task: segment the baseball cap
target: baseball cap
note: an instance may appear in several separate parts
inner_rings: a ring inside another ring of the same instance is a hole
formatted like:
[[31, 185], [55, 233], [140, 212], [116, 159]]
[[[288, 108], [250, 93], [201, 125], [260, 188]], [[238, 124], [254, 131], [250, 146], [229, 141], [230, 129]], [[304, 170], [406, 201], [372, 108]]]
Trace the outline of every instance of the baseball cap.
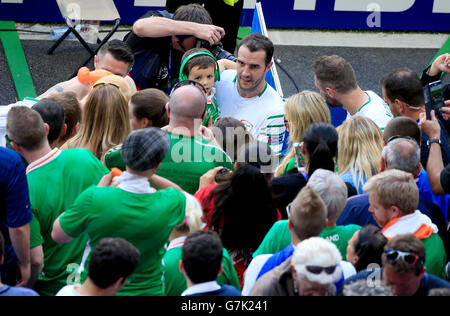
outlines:
[[163, 160], [170, 148], [170, 139], [167, 133], [156, 127], [147, 128], [136, 130], [130, 133], [126, 138], [122, 146], [121, 155], [126, 166], [136, 171], [146, 171], [154, 168]]

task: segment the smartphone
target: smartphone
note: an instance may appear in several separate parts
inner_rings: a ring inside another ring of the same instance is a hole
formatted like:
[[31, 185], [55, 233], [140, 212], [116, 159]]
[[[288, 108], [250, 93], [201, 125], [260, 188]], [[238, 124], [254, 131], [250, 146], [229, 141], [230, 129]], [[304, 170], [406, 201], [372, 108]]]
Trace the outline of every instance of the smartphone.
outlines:
[[431, 110], [434, 110], [436, 115], [440, 113], [440, 109], [445, 106], [444, 102], [443, 89], [442, 81], [439, 80], [434, 82], [430, 83], [424, 87], [424, 92], [426, 111], [426, 118], [431, 120], [430, 114]]
[[293, 146], [295, 154], [297, 169], [300, 172], [305, 170], [304, 161], [302, 153], [302, 150], [303, 142], [299, 142], [301, 143], [293, 143]]

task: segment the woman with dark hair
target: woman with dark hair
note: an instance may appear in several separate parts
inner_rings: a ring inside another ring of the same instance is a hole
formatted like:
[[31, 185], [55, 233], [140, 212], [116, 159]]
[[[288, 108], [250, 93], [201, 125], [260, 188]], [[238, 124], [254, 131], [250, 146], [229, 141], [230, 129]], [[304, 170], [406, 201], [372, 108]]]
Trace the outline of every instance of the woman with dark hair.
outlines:
[[[157, 127], [161, 128], [169, 124], [169, 120], [165, 106], [169, 100], [169, 98], [163, 91], [153, 88], [149, 88], [137, 92], [131, 96], [128, 106], [129, 119], [131, 130], [136, 130], [151, 127]], [[124, 171], [126, 167], [121, 156], [122, 144], [109, 149], [105, 156], [105, 165], [109, 168], [117, 168]]]
[[210, 229], [219, 233], [224, 246], [229, 252], [232, 258], [242, 286], [243, 286], [243, 275], [252, 258], [253, 253], [259, 245], [268, 231], [274, 223], [281, 218], [275, 203], [269, 182], [271, 175], [267, 170], [272, 170], [270, 148], [264, 143], [257, 142], [248, 144], [238, 152], [238, 161], [235, 165], [235, 170], [229, 179], [218, 184], [213, 183], [199, 190], [195, 196], [201, 203], [205, 215], [206, 229]]
[[355, 232], [353, 236], [348, 243], [346, 260], [352, 263], [358, 272], [362, 270], [367, 269], [369, 265], [373, 264], [382, 265], [381, 260], [382, 253], [387, 240], [381, 232], [381, 229], [374, 225], [370, 224]]
[[132, 130], [150, 127], [159, 127], [161, 128], [165, 126], [170, 122], [165, 107], [166, 103], [169, 101], [169, 97], [162, 91], [158, 89], [151, 88], [139, 91], [132, 96], [129, 105], [130, 122]]
[[302, 152], [305, 162], [305, 170], [307, 173], [308, 179], [318, 168], [329, 170], [335, 172], [335, 159], [337, 155], [338, 145], [338, 134], [335, 128], [330, 123], [312, 123], [304, 132], [301, 139], [303, 144], [302, 147]]
[[[309, 177], [319, 168], [329, 170], [335, 172], [335, 161], [337, 154], [338, 138], [338, 134], [334, 126], [328, 123], [318, 122], [320, 123], [311, 123], [302, 133], [300, 145], [303, 159], [305, 166], [304, 171], [299, 172], [298, 168], [292, 169], [282, 176], [273, 178], [271, 181], [272, 189], [276, 199], [277, 205], [283, 216], [283, 220], [288, 218], [286, 208], [295, 198], [298, 193], [306, 184]], [[350, 188], [348, 196], [355, 195], [354, 189]]]

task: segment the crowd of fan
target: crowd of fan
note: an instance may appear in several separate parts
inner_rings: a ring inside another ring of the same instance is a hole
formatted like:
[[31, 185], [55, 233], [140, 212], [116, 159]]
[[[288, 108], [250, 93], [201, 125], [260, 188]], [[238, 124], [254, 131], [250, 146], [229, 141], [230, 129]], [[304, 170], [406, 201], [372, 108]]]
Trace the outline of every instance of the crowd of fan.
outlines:
[[[95, 59], [95, 68], [111, 72], [91, 85], [74, 78], [53, 87], [34, 101], [22, 102], [2, 108], [7, 114], [6, 145], [0, 148], [0, 272], [0, 295], [134, 295], [261, 296], [330, 295], [366, 296], [381, 295], [449, 295], [449, 267], [450, 241], [448, 228], [450, 147], [448, 142], [450, 103], [426, 119], [423, 86], [450, 72], [450, 54], [441, 55], [420, 76], [407, 69], [395, 69], [380, 80], [384, 97], [360, 88], [351, 64], [339, 56], [322, 56], [311, 66], [318, 92], [302, 91], [283, 100], [263, 79], [272, 64], [273, 45], [269, 39], [256, 33], [245, 37], [237, 47], [237, 62], [217, 60], [205, 49], [189, 49], [189, 36], [179, 39], [179, 34], [146, 34], [149, 23], [176, 23], [176, 19], [149, 16], [140, 20], [131, 36], [166, 37], [182, 48], [178, 68], [180, 80], [169, 90], [137, 86], [129, 74], [137, 55], [122, 41], [111, 41], [102, 47]], [[341, 107], [349, 113], [346, 120], [336, 128], [331, 123], [331, 115], [329, 107]], [[203, 23], [212, 33], [224, 30]], [[444, 97], [450, 99], [450, 89], [445, 86]], [[197, 38], [208, 40], [208, 36], [195, 33]]]

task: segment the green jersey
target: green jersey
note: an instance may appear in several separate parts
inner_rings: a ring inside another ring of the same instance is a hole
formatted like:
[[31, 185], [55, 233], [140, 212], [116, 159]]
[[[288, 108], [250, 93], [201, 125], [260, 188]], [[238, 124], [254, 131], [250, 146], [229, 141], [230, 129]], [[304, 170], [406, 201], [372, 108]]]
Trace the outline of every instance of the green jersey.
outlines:
[[54, 222], [60, 214], [70, 207], [80, 193], [90, 186], [96, 185], [108, 171], [92, 153], [85, 149], [70, 149], [62, 151], [56, 148], [38, 160], [30, 164], [27, 169], [27, 178], [33, 215], [33, 219], [30, 225], [30, 248], [42, 245], [44, 254], [44, 266], [35, 288], [42, 295], [53, 295], [66, 285], [74, 264], [80, 264], [86, 240], [84, 236], [76, 239], [66, 244], [58, 244], [53, 241], [51, 234]]
[[445, 278], [444, 270], [446, 262], [446, 254], [443, 242], [441, 238], [437, 233], [434, 233], [426, 239], [421, 239], [422, 242], [426, 250], [425, 265], [427, 273], [431, 273], [440, 278]]
[[166, 251], [164, 246], [168, 241], [169, 236], [174, 226], [181, 223], [184, 218], [186, 201], [184, 194], [174, 188], [157, 191], [153, 193], [135, 193], [123, 190], [119, 187], [92, 187], [82, 193], [72, 206], [60, 218], [60, 225], [64, 232], [73, 238], [85, 233], [88, 237], [85, 253], [86, 257], [81, 266], [81, 279], [83, 283], [87, 276], [87, 269], [92, 251], [102, 238], [123, 238], [139, 249], [141, 256], [138, 266], [126, 285], [116, 294], [129, 296], [142, 295], [164, 295], [162, 259]]
[[342, 256], [342, 260], [346, 260], [346, 257], [348, 242], [352, 237], [354, 233], [362, 228], [361, 226], [354, 224], [350, 224], [348, 225], [337, 225], [325, 228], [320, 234], [320, 237], [324, 238], [329, 241], [335, 244], [340, 252]]
[[[179, 263], [182, 257], [182, 248], [186, 237], [180, 237], [171, 242], [165, 255], [164, 254], [163, 262], [165, 269], [164, 275], [165, 285], [165, 296], [180, 296], [181, 294], [187, 287], [185, 276], [179, 271]], [[223, 269], [222, 273], [218, 276], [216, 280], [220, 285], [224, 284], [228, 284], [233, 286], [240, 290], [240, 286], [239, 279], [231, 259], [227, 250], [224, 247], [223, 252], [223, 257], [222, 261]]]
[[[288, 220], [282, 220], [275, 223], [266, 235], [258, 249], [254, 252], [253, 257], [263, 254], [273, 254], [283, 249], [291, 243], [291, 236], [288, 227]], [[355, 231], [361, 229], [361, 226], [352, 224], [350, 225], [343, 225], [327, 227], [321, 232], [319, 236], [335, 244], [339, 250], [344, 260], [345, 260], [348, 241], [353, 235]]]
[[231, 158], [221, 149], [214, 146], [199, 136], [192, 137], [169, 133], [168, 134], [172, 143], [168, 153], [157, 170], [156, 174], [169, 180], [175, 183], [188, 193], [193, 194], [198, 190], [200, 177], [211, 169], [219, 166], [223, 166], [233, 170], [233, 166]]

